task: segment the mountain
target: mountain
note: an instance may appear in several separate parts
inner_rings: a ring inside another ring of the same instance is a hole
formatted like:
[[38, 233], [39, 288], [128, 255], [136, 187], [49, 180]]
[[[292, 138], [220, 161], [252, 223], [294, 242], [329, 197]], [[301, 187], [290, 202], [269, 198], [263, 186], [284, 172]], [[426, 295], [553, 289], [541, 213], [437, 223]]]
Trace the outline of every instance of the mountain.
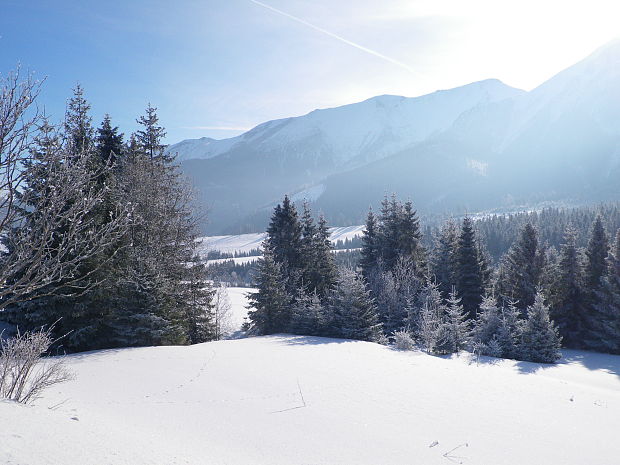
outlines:
[[359, 224], [370, 204], [375, 204], [385, 195], [393, 192], [412, 199], [423, 213], [476, 211], [491, 208], [512, 208], [544, 201], [595, 201], [619, 198], [620, 146], [620, 41], [614, 41], [529, 92], [514, 89], [496, 80], [487, 80], [418, 97], [380, 96], [358, 103], [330, 109], [316, 110], [304, 116], [267, 122], [237, 137], [223, 140], [202, 139], [174, 144], [169, 150], [178, 153], [184, 169], [194, 181], [201, 196], [201, 204], [209, 207], [209, 224], [204, 227], [207, 233], [236, 233], [264, 229], [271, 208], [286, 192], [296, 199], [308, 198], [335, 224]]

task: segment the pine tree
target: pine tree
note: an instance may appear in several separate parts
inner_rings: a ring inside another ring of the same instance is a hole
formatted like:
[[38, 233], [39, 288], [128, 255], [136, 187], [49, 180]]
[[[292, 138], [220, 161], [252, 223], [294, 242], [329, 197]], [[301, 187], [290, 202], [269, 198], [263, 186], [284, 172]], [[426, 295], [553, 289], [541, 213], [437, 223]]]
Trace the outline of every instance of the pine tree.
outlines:
[[270, 248], [266, 247], [263, 252], [263, 258], [259, 260], [255, 279], [257, 291], [249, 295], [250, 309], [248, 316], [252, 326], [258, 334], [272, 334], [286, 331], [290, 326], [292, 296], [288, 293], [286, 284], [287, 278], [282, 271], [282, 265], [275, 260], [274, 255]]
[[553, 363], [561, 358], [560, 348], [561, 346], [561, 338], [558, 333], [557, 329], [549, 317], [549, 308], [545, 305], [542, 293], [538, 292], [535, 297], [535, 300], [532, 306], [528, 307], [527, 318], [523, 326], [521, 350], [521, 356], [523, 360], [542, 363]]
[[584, 269], [582, 255], [576, 243], [576, 230], [568, 226], [564, 238], [564, 243], [561, 248], [558, 266], [555, 279], [551, 287], [549, 300], [553, 318], [557, 325], [566, 347], [577, 348], [581, 347], [588, 321], [587, 315], [586, 294], [584, 287]]
[[481, 259], [481, 255], [472, 219], [467, 216], [463, 221], [459, 239], [457, 253], [457, 291], [464, 307], [470, 319], [475, 319], [485, 291], [485, 275], [486, 271], [483, 267], [484, 263]]
[[544, 265], [544, 253], [539, 244], [537, 230], [528, 222], [522, 229], [518, 239], [505, 256], [501, 265], [500, 279], [498, 283], [498, 293], [504, 302], [513, 301], [519, 308], [524, 310], [533, 303], [541, 278]]
[[382, 333], [381, 325], [379, 321], [375, 304], [361, 277], [351, 270], [342, 270], [336, 287], [330, 296], [328, 306], [333, 334], [336, 337], [369, 341], [378, 340]]

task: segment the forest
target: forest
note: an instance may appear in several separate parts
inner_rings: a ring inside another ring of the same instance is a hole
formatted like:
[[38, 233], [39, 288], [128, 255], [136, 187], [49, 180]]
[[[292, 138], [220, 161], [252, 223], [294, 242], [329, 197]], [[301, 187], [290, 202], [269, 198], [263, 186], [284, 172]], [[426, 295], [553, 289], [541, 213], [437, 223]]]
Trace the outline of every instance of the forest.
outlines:
[[[404, 347], [421, 346], [429, 353], [446, 354], [467, 349], [479, 354], [530, 361], [551, 363], [559, 359], [561, 346], [615, 353], [620, 352], [620, 231], [617, 227], [617, 206], [568, 211], [552, 210], [509, 217], [495, 217], [476, 222], [468, 216], [461, 221], [449, 220], [434, 233], [431, 247], [426, 246], [419, 220], [411, 202], [401, 202], [393, 196], [383, 200], [380, 213], [369, 212], [362, 240], [361, 257], [357, 267], [338, 269], [327, 238], [325, 220], [321, 217], [317, 224], [307, 203], [300, 217], [294, 204], [287, 197], [275, 208], [256, 274], [257, 292], [250, 297], [253, 306], [247, 330], [262, 334], [285, 332], [376, 341]], [[488, 250], [487, 241], [496, 250], [506, 251], [496, 261]], [[616, 228], [611, 235], [608, 229], [611, 224]]]

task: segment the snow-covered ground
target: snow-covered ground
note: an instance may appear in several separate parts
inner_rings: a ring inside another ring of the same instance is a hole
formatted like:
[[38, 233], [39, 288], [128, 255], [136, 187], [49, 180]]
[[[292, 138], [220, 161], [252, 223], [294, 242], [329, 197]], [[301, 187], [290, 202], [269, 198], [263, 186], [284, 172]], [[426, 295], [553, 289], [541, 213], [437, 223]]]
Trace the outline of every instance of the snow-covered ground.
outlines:
[[100, 351], [70, 356], [68, 364], [77, 377], [72, 381], [52, 388], [32, 407], [0, 401], [0, 463], [13, 465], [190, 464], [425, 464], [525, 464], [600, 465], [617, 463], [620, 452], [620, 357], [565, 350], [561, 364], [551, 366], [486, 358], [477, 363], [468, 356], [440, 358], [417, 352], [402, 352], [372, 343], [285, 335], [215, 342], [186, 347], [159, 347]]
[[[210, 251], [218, 251], [224, 253], [246, 253], [261, 247], [263, 242], [266, 238], [266, 233], [254, 233], [250, 234], [217, 236], [206, 236], [199, 239], [200, 243], [199, 250], [200, 255], [205, 255]], [[332, 242], [343, 241], [356, 237], [361, 236], [364, 226], [359, 224], [359, 226], [337, 227], [330, 228], [330, 238]]]
[[[447, 465], [452, 463], [519, 465], [530, 464], [599, 465], [616, 464], [620, 451], [617, 435], [620, 430], [620, 357], [566, 350], [562, 362], [553, 366], [488, 358], [477, 361], [468, 354], [443, 359], [418, 352], [404, 352], [366, 342], [284, 335], [278, 335], [185, 346], [106, 350], [68, 356], [68, 364], [76, 379], [51, 388], [32, 407], [0, 401], [0, 464], [23, 465], [66, 465], [287, 464], [400, 464]], [[240, 326], [245, 315], [249, 288], [229, 288], [234, 323]]]
[[247, 294], [256, 291], [256, 288], [228, 287], [227, 292], [231, 305], [231, 323], [236, 330], [240, 330], [245, 318], [246, 318], [248, 311], [247, 307], [248, 303]]

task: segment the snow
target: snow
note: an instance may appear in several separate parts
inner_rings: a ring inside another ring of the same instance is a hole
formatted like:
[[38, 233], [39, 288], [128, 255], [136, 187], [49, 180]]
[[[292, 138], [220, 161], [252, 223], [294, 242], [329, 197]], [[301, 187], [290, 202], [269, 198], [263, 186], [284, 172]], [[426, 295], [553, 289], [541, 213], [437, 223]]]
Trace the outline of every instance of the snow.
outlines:
[[207, 265], [213, 265], [220, 264], [232, 261], [237, 265], [242, 265], [254, 262], [258, 260], [263, 256], [250, 256], [248, 257], [239, 257], [231, 258], [217, 259], [207, 260]]
[[323, 194], [326, 188], [324, 184], [319, 184], [309, 187], [298, 192], [291, 196], [291, 200], [295, 202], [306, 201], [310, 202], [315, 201]]
[[254, 233], [250, 234], [217, 236], [206, 236], [199, 239], [201, 243], [199, 250], [200, 254], [205, 254], [209, 251], [218, 251], [224, 253], [247, 253], [254, 249], [258, 249], [262, 246], [262, 242], [266, 239], [266, 233]]
[[335, 166], [344, 166], [360, 157], [368, 161], [395, 153], [432, 135], [446, 130], [465, 112], [480, 105], [518, 97], [524, 92], [510, 87], [495, 79], [490, 79], [413, 98], [390, 95], [377, 96], [361, 102], [332, 108], [315, 110], [303, 116], [270, 121], [261, 124], [243, 134], [229, 139], [215, 140], [206, 138], [182, 141], [169, 147], [169, 152], [179, 151], [179, 161], [194, 158], [212, 158], [248, 146], [260, 153], [302, 158], [329, 154]]
[[231, 322], [237, 330], [240, 330], [245, 318], [246, 318], [248, 312], [247, 305], [248, 305], [247, 294], [258, 291], [254, 288], [232, 287], [227, 288], [227, 292], [231, 305]]
[[[204, 256], [210, 251], [218, 251], [224, 253], [246, 253], [261, 247], [263, 242], [266, 238], [266, 233], [254, 233], [250, 234], [217, 236], [206, 236], [198, 239], [200, 240], [199, 253]], [[362, 235], [364, 225], [357, 225], [359, 226], [335, 227], [330, 228], [330, 239], [333, 243], [339, 240], [343, 241], [349, 239]], [[221, 259], [210, 261], [215, 263]]]
[[333, 242], [341, 241], [350, 240], [356, 237], [360, 237], [363, 235], [364, 225], [356, 225], [358, 226], [338, 227], [330, 228], [330, 240]]
[[100, 351], [70, 356], [67, 360], [77, 379], [51, 389], [32, 407], [0, 402], [0, 462], [16, 465], [81, 464], [355, 464], [536, 464], [593, 465], [614, 463], [620, 450], [616, 437], [620, 427], [620, 357], [565, 350], [562, 364], [551, 366], [486, 358], [477, 363], [466, 355], [450, 358], [433, 357], [419, 352], [402, 352], [372, 343], [285, 335], [216, 342], [186, 347], [158, 347]]

